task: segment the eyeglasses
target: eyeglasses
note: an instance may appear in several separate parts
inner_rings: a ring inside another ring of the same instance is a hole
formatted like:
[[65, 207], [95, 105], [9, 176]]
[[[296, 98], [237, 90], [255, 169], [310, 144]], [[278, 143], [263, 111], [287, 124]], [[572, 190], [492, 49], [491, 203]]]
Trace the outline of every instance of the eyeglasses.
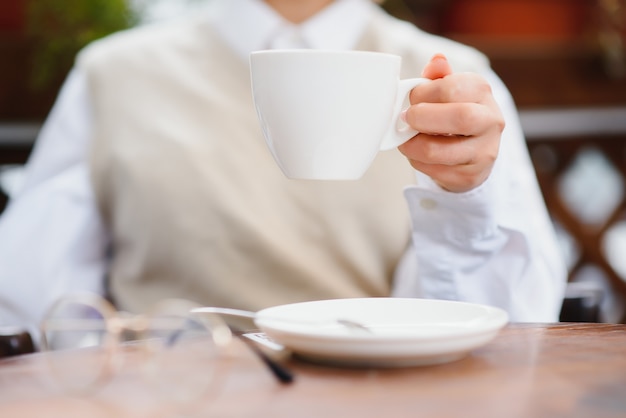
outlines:
[[[41, 349], [55, 354], [48, 357], [52, 378], [65, 390], [77, 394], [89, 394], [101, 387], [128, 361], [139, 367], [142, 377], [163, 394], [176, 403], [188, 403], [209, 393], [225, 378], [230, 364], [228, 360], [233, 336], [230, 328], [216, 315], [197, 315], [190, 311], [200, 306], [187, 300], [175, 299], [164, 300], [156, 305], [145, 314], [135, 315], [117, 311], [108, 301], [95, 294], [74, 294], [62, 298], [52, 305], [41, 324]], [[248, 345], [268, 365], [279, 368], [271, 370], [280, 378], [280, 373], [289, 374], [256, 347]]]

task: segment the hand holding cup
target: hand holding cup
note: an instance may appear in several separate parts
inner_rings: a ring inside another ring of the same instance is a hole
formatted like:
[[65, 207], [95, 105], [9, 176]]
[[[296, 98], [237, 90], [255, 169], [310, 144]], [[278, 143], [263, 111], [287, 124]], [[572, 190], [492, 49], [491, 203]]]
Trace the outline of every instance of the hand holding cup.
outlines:
[[504, 120], [487, 81], [476, 73], [453, 73], [445, 56], [438, 54], [427, 64], [422, 73], [423, 77], [433, 80], [429, 83], [421, 84], [412, 89], [410, 96], [411, 105], [405, 113], [403, 117], [412, 128], [420, 133], [401, 145], [399, 149], [407, 158], [413, 167], [429, 176], [444, 189], [454, 192], [465, 192], [482, 184], [490, 174], [498, 154], [501, 136], [504, 126]]

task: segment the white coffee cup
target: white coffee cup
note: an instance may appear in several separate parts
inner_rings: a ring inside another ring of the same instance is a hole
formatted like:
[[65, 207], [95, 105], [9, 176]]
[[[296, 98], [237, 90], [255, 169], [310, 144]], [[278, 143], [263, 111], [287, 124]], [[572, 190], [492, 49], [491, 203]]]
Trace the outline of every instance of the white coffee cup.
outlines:
[[400, 113], [408, 104], [408, 94], [413, 87], [428, 80], [423, 78], [399, 80], [401, 57], [383, 53], [358, 51], [290, 50], [254, 51], [250, 56], [251, 77], [254, 102], [266, 142], [276, 162], [286, 176], [292, 179], [358, 179], [363, 175], [379, 151], [399, 146], [417, 133], [400, 120]]

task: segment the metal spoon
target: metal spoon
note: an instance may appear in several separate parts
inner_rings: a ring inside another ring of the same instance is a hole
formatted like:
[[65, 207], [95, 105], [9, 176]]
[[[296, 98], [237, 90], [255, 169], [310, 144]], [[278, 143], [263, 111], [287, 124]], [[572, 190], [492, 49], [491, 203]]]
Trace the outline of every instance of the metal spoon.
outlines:
[[[258, 318], [257, 313], [250, 311], [238, 309], [215, 307], [202, 307], [191, 310], [195, 313], [206, 313], [219, 315], [228, 323], [234, 320], [239, 320], [237, 325], [239, 329], [258, 330], [258, 325], [253, 321]], [[261, 318], [273, 321], [297, 324], [309, 325], [338, 324], [350, 329], [370, 333], [372, 332], [368, 327], [354, 320], [340, 318], [325, 320], [305, 320], [264, 316]]]
[[[228, 308], [212, 307], [193, 308], [191, 312], [195, 314], [203, 314], [216, 315], [228, 326], [233, 334], [241, 338], [247, 346], [253, 350], [270, 369], [281, 383], [291, 383], [294, 378], [292, 372], [281, 363], [292, 355], [290, 350], [259, 332], [259, 328], [256, 324], [257, 314], [252, 311]], [[314, 324], [335, 323], [357, 331], [371, 333], [370, 329], [357, 321], [341, 318], [323, 321], [307, 321], [285, 318], [272, 318], [264, 316], [262, 318], [284, 322], [300, 324]]]

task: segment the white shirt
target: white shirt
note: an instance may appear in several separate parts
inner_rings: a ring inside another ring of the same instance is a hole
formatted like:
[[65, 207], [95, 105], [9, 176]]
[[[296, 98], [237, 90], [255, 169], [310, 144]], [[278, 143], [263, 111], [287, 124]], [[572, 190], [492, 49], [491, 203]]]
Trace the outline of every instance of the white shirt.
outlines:
[[[444, 191], [422, 173], [416, 172], [417, 186], [407, 188], [405, 194], [413, 223], [413, 248], [408, 251], [396, 271], [394, 295], [463, 300], [494, 305], [507, 309], [513, 321], [557, 321], [566, 279], [566, 271], [526, 152], [524, 138], [514, 105], [507, 90], [494, 73], [482, 74], [490, 81], [507, 123], [502, 139], [500, 153], [492, 174], [484, 184], [469, 192], [457, 194]], [[69, 291], [86, 290], [103, 293], [107, 266], [108, 235], [98, 212], [90, 183], [87, 156], [91, 138], [92, 110], [85, 75], [75, 68], [70, 74], [41, 132], [27, 166], [25, 186], [11, 202], [0, 219], [0, 326], [4, 311], [4, 320], [33, 327], [56, 298]], [[246, 60], [251, 51], [297, 43], [311, 48], [350, 49], [355, 46], [374, 6], [370, 0], [338, 0], [302, 25], [296, 26], [286, 21], [260, 0], [214, 0], [206, 14], [225, 41]], [[3, 302], [13, 306], [13, 314], [8, 314]]]

